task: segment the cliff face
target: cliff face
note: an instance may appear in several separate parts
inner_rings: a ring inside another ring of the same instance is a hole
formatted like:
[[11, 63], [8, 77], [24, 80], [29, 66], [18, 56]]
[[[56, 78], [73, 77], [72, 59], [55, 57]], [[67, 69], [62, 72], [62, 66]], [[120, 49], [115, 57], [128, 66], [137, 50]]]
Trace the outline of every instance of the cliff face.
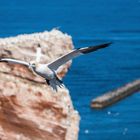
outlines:
[[[74, 110], [70, 96], [68, 90], [64, 88], [58, 89], [58, 93], [55, 93], [45, 82], [42, 78], [36, 75], [29, 70], [25, 67], [20, 65], [16, 65], [4, 63], [0, 63], [0, 140], [78, 140], [79, 122], [79, 117], [78, 112]], [[41, 63], [48, 63], [71, 50], [73, 47], [71, 37], [56, 30], [52, 30], [51, 32], [47, 32], [39, 33], [28, 35], [22, 35], [15, 37], [0, 39], [0, 57], [5, 57], [14, 58], [27, 61], [31, 61], [35, 60], [36, 54], [37, 45], [40, 44], [42, 52]], [[70, 61], [67, 64], [61, 67], [58, 71], [60, 77], [63, 77], [66, 73], [70, 65]]]

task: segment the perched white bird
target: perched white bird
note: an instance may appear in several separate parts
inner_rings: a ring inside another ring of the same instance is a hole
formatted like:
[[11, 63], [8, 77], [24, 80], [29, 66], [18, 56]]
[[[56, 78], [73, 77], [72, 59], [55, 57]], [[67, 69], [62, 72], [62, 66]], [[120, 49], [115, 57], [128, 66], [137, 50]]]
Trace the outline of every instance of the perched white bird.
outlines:
[[60, 57], [54, 61], [50, 63], [46, 64], [32, 63], [30, 63], [23, 61], [10, 58], [0, 58], [0, 62], [6, 62], [15, 64], [19, 64], [24, 65], [35, 72], [35, 73], [39, 75], [45, 79], [48, 85], [50, 85], [53, 89], [57, 91], [57, 86], [61, 87], [64, 86], [62, 81], [58, 78], [56, 74], [56, 70], [62, 65], [66, 63], [68, 61], [74, 58], [83, 54], [86, 54], [91, 52], [96, 51], [99, 49], [100, 49], [104, 48], [110, 45], [112, 43], [107, 43], [103, 44], [89, 47], [80, 48], [73, 50], [70, 52]]

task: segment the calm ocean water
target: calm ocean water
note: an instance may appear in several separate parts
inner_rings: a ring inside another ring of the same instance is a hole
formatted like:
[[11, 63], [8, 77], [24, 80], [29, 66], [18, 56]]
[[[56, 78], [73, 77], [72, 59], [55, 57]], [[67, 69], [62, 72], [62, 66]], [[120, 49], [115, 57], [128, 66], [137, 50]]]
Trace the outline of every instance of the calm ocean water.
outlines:
[[91, 99], [130, 81], [135, 79], [140, 78], [140, 0], [87, 0], [63, 0], [59, 1], [49, 0], [27, 0], [22, 1], [16, 0], [0, 0], [0, 37], [5, 37], [25, 33], [38, 32], [51, 29], [54, 27], [59, 27], [62, 31], [72, 35], [75, 47], [80, 47], [110, 41], [114, 44], [109, 48], [103, 50], [86, 56], [80, 57], [74, 60], [71, 68], [64, 80], [71, 93], [75, 108], [79, 111], [81, 118], [79, 140], [131, 140], [133, 139], [140, 140], [140, 92], [135, 94], [116, 104], [108, 108], [99, 111], [91, 109], [90, 106]]

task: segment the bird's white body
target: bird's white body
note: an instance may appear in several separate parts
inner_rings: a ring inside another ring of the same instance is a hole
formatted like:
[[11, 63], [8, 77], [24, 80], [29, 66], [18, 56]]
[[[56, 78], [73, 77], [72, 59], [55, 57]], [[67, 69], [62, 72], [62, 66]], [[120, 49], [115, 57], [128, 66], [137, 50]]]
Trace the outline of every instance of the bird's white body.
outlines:
[[46, 79], [51, 80], [55, 78], [55, 72], [49, 68], [46, 64], [36, 64], [35, 68], [32, 69], [39, 75]]

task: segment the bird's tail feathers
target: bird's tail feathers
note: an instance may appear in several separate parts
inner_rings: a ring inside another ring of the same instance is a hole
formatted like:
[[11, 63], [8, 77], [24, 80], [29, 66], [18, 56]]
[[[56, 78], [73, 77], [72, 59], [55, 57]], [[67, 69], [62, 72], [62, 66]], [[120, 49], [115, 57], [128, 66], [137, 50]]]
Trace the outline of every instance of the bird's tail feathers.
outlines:
[[60, 88], [64, 87], [64, 85], [62, 81], [56, 76], [55, 78], [50, 80], [46, 80], [49, 86], [50, 85], [53, 89], [54, 90], [57, 92], [59, 86]]

